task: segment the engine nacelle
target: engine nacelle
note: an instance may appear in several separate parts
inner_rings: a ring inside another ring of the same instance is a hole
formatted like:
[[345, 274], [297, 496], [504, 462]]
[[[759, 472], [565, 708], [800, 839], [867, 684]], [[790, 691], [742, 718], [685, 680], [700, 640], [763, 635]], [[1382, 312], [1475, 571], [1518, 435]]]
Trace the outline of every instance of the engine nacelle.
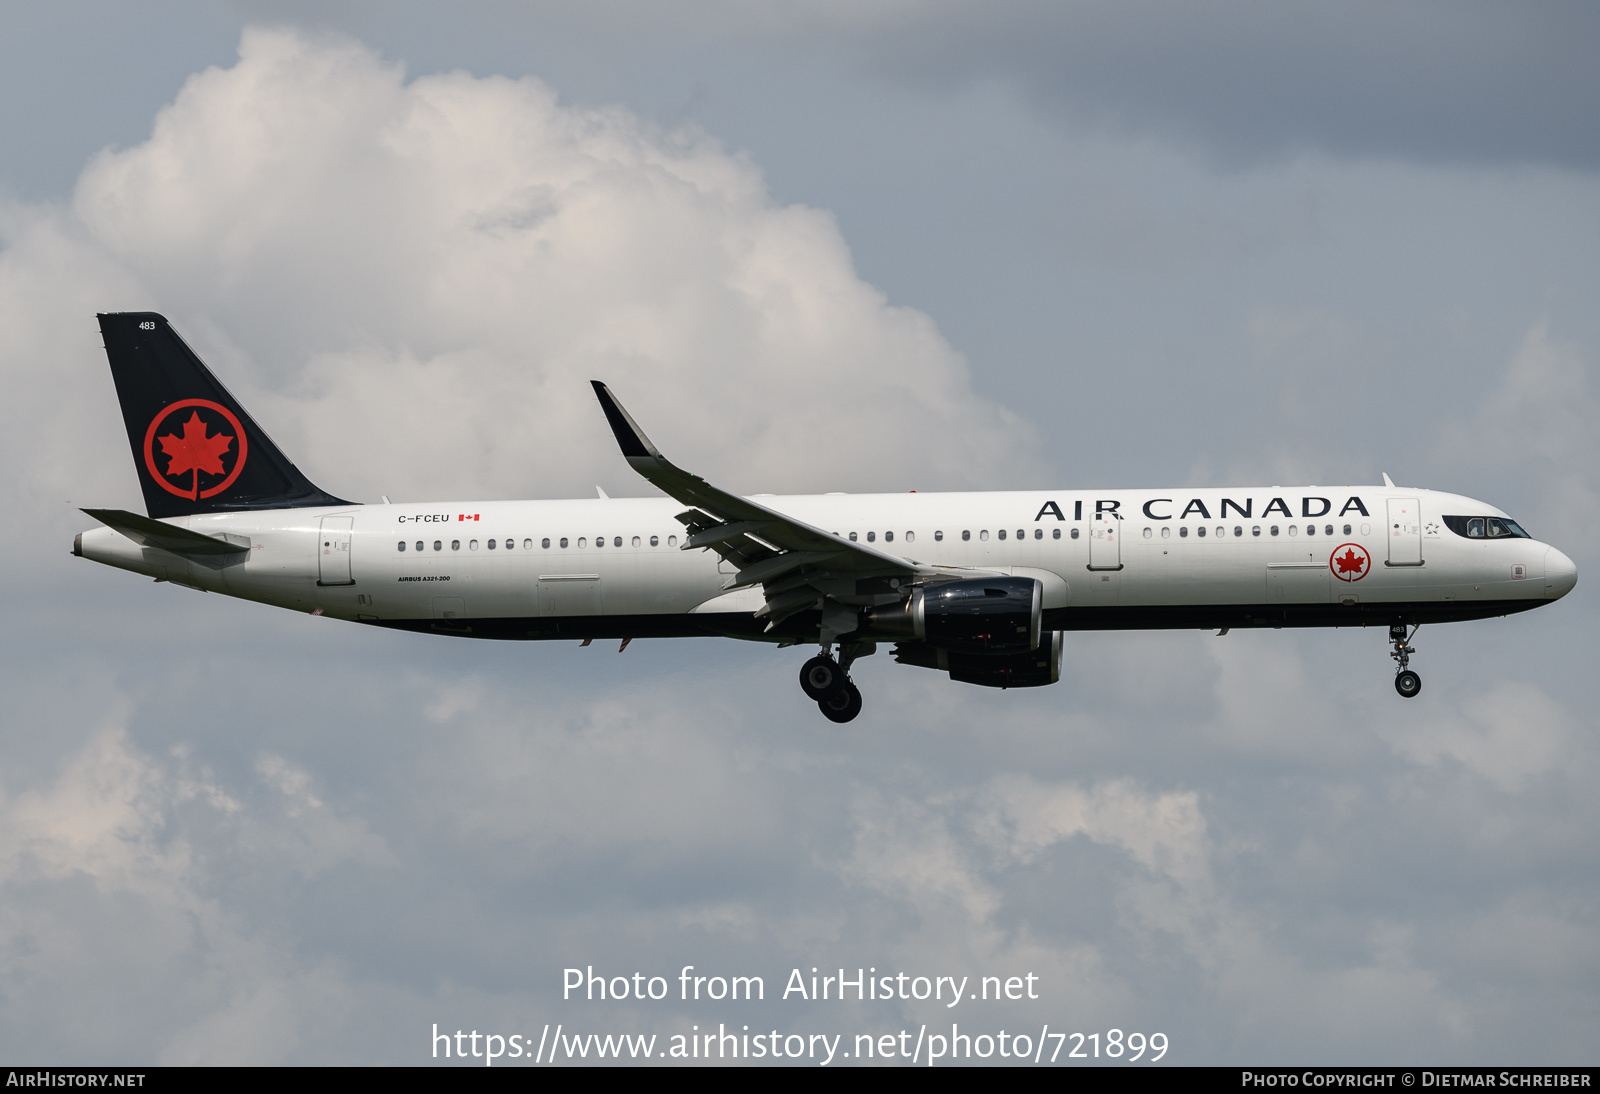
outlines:
[[950, 582], [925, 588], [922, 599], [923, 639], [930, 645], [950, 651], [987, 655], [1035, 650], [1040, 644], [1043, 585], [1035, 578], [999, 577]]
[[999, 577], [948, 582], [914, 589], [906, 600], [862, 612], [863, 634], [917, 640], [941, 649], [985, 655], [1030, 651], [1039, 646], [1041, 628], [1043, 585], [1037, 579], [1022, 577]]
[[894, 654], [896, 662], [947, 671], [952, 680], [984, 686], [1004, 688], [1044, 686], [1059, 681], [1064, 632], [1047, 633], [1036, 650], [1002, 655], [984, 655], [950, 651], [919, 642], [897, 644]]

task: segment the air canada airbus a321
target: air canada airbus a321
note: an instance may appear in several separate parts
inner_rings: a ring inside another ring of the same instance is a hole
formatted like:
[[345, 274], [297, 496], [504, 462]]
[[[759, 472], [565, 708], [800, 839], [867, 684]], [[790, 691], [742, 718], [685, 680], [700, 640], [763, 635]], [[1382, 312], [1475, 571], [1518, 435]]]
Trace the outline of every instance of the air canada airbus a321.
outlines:
[[1419, 625], [1500, 616], [1545, 605], [1574, 589], [1576, 565], [1493, 506], [1456, 494], [1384, 485], [737, 497], [668, 462], [602, 382], [592, 385], [626, 462], [666, 498], [358, 504], [326, 494], [303, 476], [159, 314], [121, 313], [98, 316], [148, 515], [105, 509], [83, 510], [104, 525], [76, 536], [74, 555], [174, 583], [327, 617], [434, 634], [489, 639], [615, 639], [711, 635], [820, 649], [800, 670], [800, 687], [833, 722], [850, 722], [863, 706], [849, 666], [887, 641], [897, 662], [945, 672], [956, 681], [998, 688], [1042, 686], [1057, 681], [1066, 630], [1186, 628], [1387, 627], [1399, 695], [1417, 696], [1421, 678], [1408, 666]]

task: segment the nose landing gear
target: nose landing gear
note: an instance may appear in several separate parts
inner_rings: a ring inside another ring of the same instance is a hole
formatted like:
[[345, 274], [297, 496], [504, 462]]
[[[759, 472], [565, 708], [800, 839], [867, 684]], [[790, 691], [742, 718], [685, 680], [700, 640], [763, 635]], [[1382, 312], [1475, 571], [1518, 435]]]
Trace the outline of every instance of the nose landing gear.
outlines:
[[1395, 687], [1398, 694], [1406, 698], [1411, 698], [1419, 694], [1421, 686], [1420, 676], [1416, 672], [1409, 669], [1409, 658], [1417, 651], [1410, 643], [1419, 627], [1412, 628], [1408, 636], [1406, 625], [1402, 622], [1390, 624], [1390, 639], [1394, 647], [1391, 656], [1397, 663]]

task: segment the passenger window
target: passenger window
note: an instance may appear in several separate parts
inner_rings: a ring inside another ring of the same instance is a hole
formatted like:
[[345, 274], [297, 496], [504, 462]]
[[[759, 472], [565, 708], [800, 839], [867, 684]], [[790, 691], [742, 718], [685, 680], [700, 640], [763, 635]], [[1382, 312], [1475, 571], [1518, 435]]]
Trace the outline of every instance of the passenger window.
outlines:
[[[531, 550], [533, 545], [531, 539], [524, 539], [523, 544], [523, 549], [527, 550]], [[542, 541], [542, 546], [547, 549], [550, 545], [550, 542], [548, 538], [544, 538]]]
[[398, 545], [398, 550], [403, 553], [406, 549], [406, 541], [400, 541]]
[[1288, 528], [1288, 534], [1291, 536], [1296, 536], [1298, 533], [1298, 526], [1289, 525]]
[[454, 551], [458, 551], [460, 548], [460, 540], [453, 540], [451, 544], [451, 549]]
[[559, 544], [560, 548], [565, 549], [569, 546], [569, 541], [567, 537], [560, 537]]
[[579, 537], [577, 541], [577, 548], [583, 549], [587, 547], [587, 537]]
[[934, 538], [936, 542], [942, 542], [943, 538], [943, 534], [942, 530], [936, 530], [934, 534]]
[[1334, 526], [1330, 524], [1325, 526], [1324, 533], [1329, 536], [1332, 536], [1334, 533]]
[[1073, 527], [1070, 534], [1072, 540], [1077, 540], [1080, 536], [1080, 531], [1077, 527]]
[[1309, 538], [1316, 535], [1316, 525], [1306, 525], [1306, 533]]
[[915, 538], [914, 532], [908, 530], [905, 534], [904, 537], [905, 542], [910, 543], [914, 542]]
[[541, 547], [544, 549], [549, 549], [551, 545], [551, 540], [547, 537], [541, 539]]
[[1052, 538], [1055, 540], [1061, 540], [1061, 529], [1057, 527], [1052, 530]]
[[866, 539], [868, 543], [875, 542], [876, 536], [875, 532], [869, 531], [866, 535]]
[[1244, 534], [1242, 526], [1235, 526], [1233, 535], [1237, 538], [1240, 537]]
[[1043, 528], [1035, 528], [1034, 538], [1038, 540], [1043, 538]]
[[968, 541], [971, 539], [971, 535], [970, 530], [963, 530], [961, 535], [962, 541]]
[[478, 549], [478, 541], [474, 539], [469, 542], [469, 549], [474, 551]]
[[613, 546], [620, 548], [622, 545], [622, 537], [618, 536], [613, 538]]
[[1252, 535], [1258, 538], [1261, 534], [1261, 526], [1252, 526]]
[[1270, 528], [1270, 535], [1274, 537], [1278, 536], [1280, 531], [1279, 526], [1273, 524]]
[[435, 540], [433, 544], [433, 549], [437, 552], [442, 550], [442, 541]]
[[637, 548], [641, 546], [641, 538], [637, 536], [633, 536], [631, 540], [631, 546]]
[[416, 541], [415, 550], [420, 552], [424, 550], [424, 541]]
[[1348, 536], [1352, 534], [1352, 526], [1346, 523], [1343, 527], [1343, 535]]
[[1016, 538], [1019, 540], [1025, 539], [1025, 529], [1018, 529], [1016, 533]]
[[894, 533], [891, 531], [886, 531], [884, 538], [886, 542], [892, 542], [894, 538]]
[[1153, 530], [1150, 526], [1143, 529], [1143, 538], [1150, 539], [1153, 537]]
[[1219, 526], [1215, 529], [1215, 533], [1218, 538], [1223, 538], [1226, 534], [1225, 527]]
[[[496, 549], [496, 540], [492, 539], [487, 541], [487, 546], [490, 551]], [[509, 546], [512, 541], [507, 541]]]
[[1179, 531], [1179, 538], [1187, 538], [1189, 534], [1189, 530], [1188, 526], [1180, 526]]
[[1005, 529], [1000, 529], [997, 534], [999, 540], [1005, 540], [1007, 536], [1007, 533]]
[[984, 530], [980, 530], [979, 537], [980, 541], [987, 541], [989, 537], [989, 533], [986, 529]]
[[1171, 530], [1170, 526], [1163, 526], [1161, 529], [1161, 537], [1168, 540], [1171, 536]]
[[669, 547], [677, 547], [677, 538], [674, 534], [668, 537], [667, 543]]
[[[598, 536], [595, 541], [595, 545], [597, 549], [603, 548], [606, 544], [606, 538], [603, 536]], [[582, 545], [582, 541], [580, 539], [580, 546]]]
[[1201, 538], [1206, 537], [1207, 529], [1203, 526], [1196, 527], [1196, 535]]
[[858, 541], [857, 533], [852, 531], [848, 536], [850, 542], [854, 542]]
[[653, 547], [659, 546], [659, 537], [653, 534], [649, 539], [649, 545]]

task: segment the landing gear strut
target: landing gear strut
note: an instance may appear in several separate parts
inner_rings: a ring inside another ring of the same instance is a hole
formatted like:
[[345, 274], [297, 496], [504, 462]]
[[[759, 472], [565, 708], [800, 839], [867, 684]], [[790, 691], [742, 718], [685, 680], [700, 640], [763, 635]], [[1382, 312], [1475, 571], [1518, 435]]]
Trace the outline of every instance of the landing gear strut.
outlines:
[[821, 653], [806, 662], [800, 671], [800, 684], [806, 695], [817, 703], [824, 716], [837, 724], [852, 721], [861, 711], [863, 702], [860, 690], [849, 680], [848, 669], [854, 658], [875, 648], [869, 643], [852, 645], [841, 644], [839, 661], [835, 661], [826, 645]]
[[1408, 636], [1406, 625], [1402, 622], [1390, 624], [1390, 639], [1394, 647], [1391, 656], [1397, 663], [1397, 671], [1395, 679], [1395, 687], [1398, 694], [1406, 698], [1411, 698], [1419, 694], [1421, 686], [1420, 676], [1408, 668], [1410, 656], [1417, 651], [1410, 643], [1419, 627], [1412, 628]]

